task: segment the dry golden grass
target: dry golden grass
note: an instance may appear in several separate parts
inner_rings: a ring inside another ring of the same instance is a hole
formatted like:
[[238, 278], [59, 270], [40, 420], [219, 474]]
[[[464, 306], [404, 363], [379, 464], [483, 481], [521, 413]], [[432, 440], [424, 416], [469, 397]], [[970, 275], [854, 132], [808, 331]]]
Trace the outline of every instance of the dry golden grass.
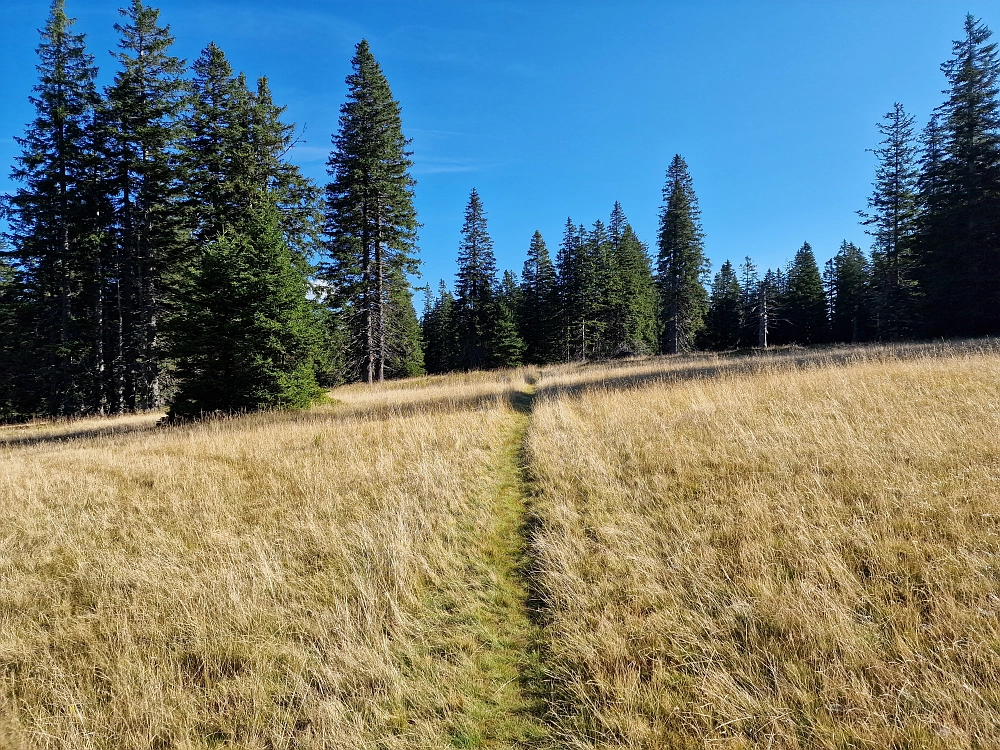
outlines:
[[540, 733], [519, 676], [531, 667], [531, 632], [515, 572], [520, 501], [508, 468], [523, 417], [511, 408], [509, 396], [523, 386], [523, 372], [436, 379], [422, 387], [347, 388], [333, 394], [342, 404], [296, 414], [266, 414], [180, 427], [155, 428], [156, 415], [33, 426], [0, 438], [0, 745], [7, 747], [86, 748], [194, 748], [226, 745], [247, 748], [436, 748], [484, 744], [503, 748]]
[[[538, 589], [546, 606], [546, 669], [553, 682], [554, 737], [562, 747], [615, 748], [984, 748], [1000, 746], [1000, 361], [996, 349], [967, 346], [783, 354], [777, 362], [627, 363], [615, 373], [578, 372], [586, 387], [575, 387], [572, 369], [542, 380], [528, 441], [536, 480], [534, 548]], [[714, 379], [686, 379], [715, 367]]]

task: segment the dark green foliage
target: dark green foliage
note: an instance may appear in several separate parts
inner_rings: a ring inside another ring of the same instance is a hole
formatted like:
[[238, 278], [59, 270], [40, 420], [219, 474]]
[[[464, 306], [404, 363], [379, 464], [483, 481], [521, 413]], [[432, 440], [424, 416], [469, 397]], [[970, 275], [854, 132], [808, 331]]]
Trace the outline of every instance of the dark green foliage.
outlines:
[[[86, 50], [84, 36], [72, 33], [73, 21], [66, 16], [62, 0], [54, 1], [37, 50], [39, 79], [31, 99], [37, 115], [18, 142], [22, 150], [10, 177], [21, 185], [7, 202], [13, 258], [23, 272], [23, 290], [16, 316], [26, 324], [16, 357], [27, 369], [18, 376], [20, 409], [57, 414], [74, 414], [102, 410], [102, 372], [100, 318], [102, 209], [106, 209], [95, 174], [99, 161], [95, 148], [95, 120], [99, 101], [94, 81], [98, 72]], [[5, 278], [8, 290], [13, 278]]]
[[179, 386], [169, 412], [172, 419], [196, 418], [206, 413], [250, 411], [278, 407], [305, 408], [321, 394], [314, 375], [323, 344], [316, 307], [306, 298], [308, 268], [299, 261], [284, 240], [277, 208], [268, 194], [261, 192], [244, 212], [237, 227], [228, 227], [204, 248], [198, 263], [180, 279], [175, 297], [183, 314], [172, 317], [169, 329], [172, 357]]
[[473, 188], [466, 208], [458, 259], [458, 268], [456, 278], [455, 310], [458, 335], [458, 366], [463, 369], [478, 369], [489, 365], [493, 358], [490, 350], [494, 308], [494, 288], [496, 284], [496, 263], [493, 251], [493, 243], [488, 231], [486, 214], [477, 191]]
[[601, 227], [593, 237], [588, 233], [583, 225], [575, 226], [571, 219], [567, 219], [563, 240], [556, 258], [557, 287], [559, 302], [559, 344], [566, 360], [585, 359], [595, 343], [595, 330], [598, 326], [597, 317], [600, 301], [600, 292], [596, 254], [607, 240]]
[[[827, 302], [822, 280], [811, 246], [806, 241], [797, 252], [788, 269], [783, 290], [780, 294], [780, 312], [787, 326], [785, 337], [787, 342], [806, 344], [824, 343], [828, 340], [829, 332], [827, 316]], [[775, 282], [780, 285], [780, 278]]]
[[703, 339], [707, 348], [718, 350], [728, 350], [739, 346], [743, 326], [742, 311], [743, 294], [735, 271], [730, 261], [727, 259], [713, 279], [703, 334]]
[[[838, 342], [856, 343], [868, 339], [871, 322], [871, 267], [861, 249], [844, 239], [834, 259], [828, 261], [825, 276], [830, 316], [831, 340]], [[876, 296], [875, 310], [884, 310], [885, 297]], [[898, 317], [893, 319], [900, 323], [908, 318]], [[876, 294], [885, 294], [885, 285]], [[876, 334], [880, 329], [876, 320], [875, 327]]]
[[741, 289], [740, 312], [742, 323], [739, 346], [744, 347], [762, 346], [761, 339], [761, 325], [763, 314], [767, 309], [761, 305], [761, 292], [757, 266], [750, 257], [746, 256], [739, 270], [739, 281]]
[[638, 238], [628, 223], [620, 204], [616, 201], [611, 217], [609, 228], [610, 247], [605, 257], [606, 278], [602, 284], [604, 291], [603, 309], [605, 325], [603, 353], [607, 356], [626, 356], [655, 353], [657, 346], [657, 298], [650, 258], [646, 247]]
[[413, 165], [401, 127], [400, 108], [366, 40], [358, 43], [352, 63], [353, 72], [347, 77], [348, 97], [342, 106], [338, 132], [333, 139], [334, 148], [327, 165], [332, 180], [326, 191], [326, 223], [328, 261], [322, 265], [321, 274], [328, 284], [328, 298], [349, 333], [347, 356], [355, 376], [370, 382], [386, 378], [392, 357], [407, 346], [397, 337], [405, 336], [404, 329], [391, 324], [407, 311], [393, 310], [393, 305], [409, 298], [399, 292], [398, 285], [408, 284], [406, 274], [417, 272], [416, 246], [418, 224], [412, 198], [415, 182], [408, 172]]
[[389, 347], [386, 364], [386, 376], [391, 377], [413, 377], [425, 374], [425, 361], [421, 328], [413, 304], [413, 294], [411, 286], [400, 269], [394, 269], [391, 273], [389, 279]]
[[525, 344], [525, 361], [535, 364], [543, 364], [555, 361], [559, 358], [559, 306], [556, 271], [541, 233], [536, 231], [531, 239], [521, 278], [518, 312], [518, 325], [521, 337]]
[[501, 282], [494, 295], [489, 347], [489, 367], [515, 367], [523, 364], [525, 347], [517, 326], [516, 313], [520, 305], [520, 291], [515, 274], [509, 270], [504, 272]]
[[953, 58], [941, 66], [949, 82], [949, 98], [939, 109], [937, 122], [925, 144], [925, 161], [921, 183], [924, 206], [919, 247], [922, 265], [918, 276], [927, 299], [924, 308], [928, 332], [938, 335], [979, 335], [1000, 333], [1000, 200], [1000, 102], [997, 97], [1000, 66], [996, 44], [989, 42], [991, 31], [970, 15], [966, 17], [964, 38], [953, 43]]
[[421, 328], [425, 349], [425, 366], [429, 373], [442, 373], [457, 369], [459, 348], [455, 301], [453, 296], [442, 279], [439, 288], [438, 297], [431, 299], [429, 287], [425, 288], [426, 295], [424, 312], [421, 322]]
[[704, 251], [704, 237], [700, 222], [700, 211], [687, 165], [680, 155], [675, 156], [668, 170], [663, 193], [663, 205], [660, 211], [659, 249], [657, 268], [657, 282], [659, 290], [662, 330], [660, 346], [664, 353], [678, 353], [692, 348], [703, 326], [707, 303], [707, 294], [701, 279], [709, 268]]
[[[874, 334], [879, 338], [899, 338], [913, 333], [917, 306], [917, 295], [915, 243], [919, 208], [917, 151], [913, 131], [913, 119], [897, 102], [878, 127], [884, 139], [875, 153], [878, 160], [873, 192], [867, 203], [870, 213], [859, 212], [873, 238], [871, 295], [874, 307]], [[841, 340], [856, 341], [860, 331], [856, 329], [845, 340], [846, 328], [834, 334]], [[856, 265], [856, 257], [849, 262]]]
[[109, 137], [108, 149], [113, 166], [109, 181], [115, 207], [114, 221], [117, 238], [109, 272], [116, 284], [112, 294], [117, 306], [118, 331], [112, 332], [112, 371], [117, 388], [111, 398], [113, 411], [153, 408], [161, 403], [162, 383], [157, 331], [167, 292], [165, 280], [186, 250], [181, 213], [176, 209], [181, 197], [174, 158], [180, 133], [179, 118], [186, 99], [187, 86], [183, 79], [184, 61], [168, 53], [174, 41], [168, 27], [159, 26], [159, 11], [143, 4], [142, 0], [134, 0], [121, 13], [126, 23], [114, 25], [120, 35], [119, 52], [114, 55], [121, 67], [107, 93]]

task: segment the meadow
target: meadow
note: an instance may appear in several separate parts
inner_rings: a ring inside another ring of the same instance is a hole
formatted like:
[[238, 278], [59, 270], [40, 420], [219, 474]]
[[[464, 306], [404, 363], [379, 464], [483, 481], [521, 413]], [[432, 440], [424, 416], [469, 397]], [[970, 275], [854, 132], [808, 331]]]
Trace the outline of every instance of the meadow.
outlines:
[[301, 412], [266, 413], [177, 426], [158, 426], [159, 414], [0, 427], [0, 748], [692, 748], [991, 747], [1000, 733], [1000, 568], [1000, 347], [981, 341], [950, 345], [782, 350], [768, 355], [668, 357], [432, 377], [334, 390], [332, 403]]

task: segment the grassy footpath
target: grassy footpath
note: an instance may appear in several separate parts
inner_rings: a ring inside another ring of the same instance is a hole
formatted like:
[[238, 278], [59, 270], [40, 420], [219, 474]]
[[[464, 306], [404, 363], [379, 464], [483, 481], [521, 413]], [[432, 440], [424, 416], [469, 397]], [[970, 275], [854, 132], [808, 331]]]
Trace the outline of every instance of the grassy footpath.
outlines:
[[419, 645], [405, 656], [411, 666], [408, 677], [415, 682], [448, 682], [452, 687], [441, 710], [448, 713], [448, 734], [452, 746], [463, 748], [508, 748], [534, 746], [547, 736], [541, 717], [547, 705], [540, 692], [541, 674], [538, 647], [541, 634], [531, 619], [526, 605], [528, 594], [523, 576], [526, 548], [524, 532], [525, 506], [522, 447], [528, 426], [532, 391], [526, 390], [512, 393], [511, 426], [488, 468], [490, 480], [479, 503], [480, 513], [467, 519], [460, 530], [466, 556], [463, 574], [444, 576], [426, 593], [421, 635], [408, 641]]

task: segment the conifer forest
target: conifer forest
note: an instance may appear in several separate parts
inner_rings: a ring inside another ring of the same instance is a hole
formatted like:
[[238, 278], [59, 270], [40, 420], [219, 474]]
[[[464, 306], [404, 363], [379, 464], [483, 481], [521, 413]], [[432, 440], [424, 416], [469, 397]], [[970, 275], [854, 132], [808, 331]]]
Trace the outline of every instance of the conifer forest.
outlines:
[[[900, 103], [891, 104], [872, 139], [877, 165], [868, 202], [857, 211], [872, 241], [869, 249], [845, 242], [824, 263], [806, 240], [786, 267], [761, 269], [752, 258], [731, 258], [711, 275], [696, 189], [697, 177], [680, 154], [666, 165], [657, 237], [638, 237], [619, 202], [603, 217], [567, 218], [561, 237], [526, 236], [523, 268], [498, 269], [484, 201], [471, 185], [462, 227], [456, 227], [457, 268], [453, 279], [416, 287], [420, 266], [411, 156], [399, 105], [369, 43], [357, 43], [339, 121], [325, 128], [333, 134], [325, 185], [306, 178], [288, 157], [297, 135], [263, 77], [253, 82], [231, 67], [223, 50], [211, 43], [190, 64], [174, 56], [169, 26], [145, 0], [132, 0], [121, 12], [113, 82], [97, 88], [97, 61], [61, 0], [54, 0], [37, 48], [37, 83], [31, 92], [5, 92], [6, 96], [30, 95], [36, 116], [17, 139], [21, 151], [10, 173], [18, 188], [2, 199], [6, 223], [0, 271], [0, 413], [8, 422], [36, 415], [108, 415], [168, 407], [171, 418], [309, 405], [332, 385], [465, 370], [713, 350], [1000, 335], [1000, 58], [989, 28], [970, 15], [943, 68], [947, 90], [927, 124], [917, 123]], [[420, 289], [426, 299], [418, 315], [413, 299]]]

